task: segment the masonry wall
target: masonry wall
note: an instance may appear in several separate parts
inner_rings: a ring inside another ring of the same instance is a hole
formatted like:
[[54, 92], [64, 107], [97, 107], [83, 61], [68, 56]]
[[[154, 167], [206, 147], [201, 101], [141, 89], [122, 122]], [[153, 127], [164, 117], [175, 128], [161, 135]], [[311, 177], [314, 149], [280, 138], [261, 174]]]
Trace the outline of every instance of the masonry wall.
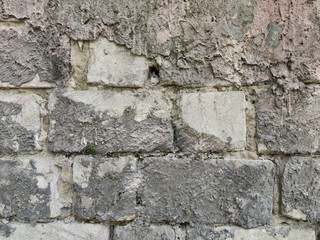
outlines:
[[314, 0], [215, 0], [139, 0], [135, 1], [65, 0], [1, 0], [0, 6], [0, 239], [42, 239], [151, 240], [155, 239], [182, 240], [254, 240], [259, 239], [316, 240], [320, 227], [320, 46], [320, 0]]

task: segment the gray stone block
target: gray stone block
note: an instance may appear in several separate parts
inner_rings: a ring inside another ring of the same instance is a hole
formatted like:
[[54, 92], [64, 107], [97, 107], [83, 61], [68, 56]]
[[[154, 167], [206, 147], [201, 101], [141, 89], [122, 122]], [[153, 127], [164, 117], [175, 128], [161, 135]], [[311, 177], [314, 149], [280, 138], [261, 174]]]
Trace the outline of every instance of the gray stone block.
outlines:
[[110, 232], [109, 227], [104, 225], [83, 223], [79, 223], [71, 222], [73, 223], [56, 222], [41, 224], [37, 224], [33, 226], [29, 224], [25, 224], [14, 222], [13, 223], [3, 224], [0, 225], [0, 229], [6, 229], [3, 231], [0, 230], [0, 240], [19, 240], [23, 239], [30, 240], [109, 240]]
[[187, 222], [200, 223], [233, 223], [248, 228], [256, 227], [265, 224], [270, 220], [272, 213], [272, 202], [274, 179], [274, 170], [272, 162], [264, 160], [204, 160], [168, 157], [155, 157], [144, 159], [142, 167], [143, 184], [139, 191], [139, 196], [141, 200], [141, 216], [144, 216], [146, 220], [153, 222], [168, 222], [183, 223]]
[[100, 84], [109, 86], [124, 87], [142, 87], [148, 78], [149, 70], [149, 66], [146, 57], [133, 55], [130, 50], [123, 46], [120, 46], [115, 43], [111, 42], [104, 38], [99, 38], [98, 40], [94, 41], [89, 44], [90, 52], [90, 56], [88, 66], [88, 83]]
[[180, 120], [176, 123], [177, 137], [176, 139], [178, 148], [183, 151], [196, 152], [219, 151], [237, 151], [245, 149], [246, 141], [246, 127], [245, 104], [245, 97], [243, 92], [227, 91], [229, 92], [201, 92], [181, 93], [181, 98], [179, 102], [181, 113]]
[[91, 219], [95, 218], [100, 221], [129, 221], [135, 218], [136, 196], [136, 189], [139, 185], [141, 181], [136, 170], [137, 160], [133, 157], [128, 157], [110, 158], [100, 157], [80, 156], [75, 158], [73, 170], [74, 188], [74, 212], [78, 218]]
[[113, 240], [164, 240], [162, 239], [169, 240], [185, 240], [186, 235], [184, 230], [177, 226], [163, 225], [152, 225], [146, 226], [142, 224], [136, 222], [122, 226], [115, 226]]
[[15, 88], [19, 87], [24, 88], [49, 88], [62, 83], [69, 75], [70, 70], [69, 67], [69, 48], [64, 46], [55, 28], [47, 28], [43, 26], [44, 29], [40, 31], [34, 31], [32, 29], [17, 27], [0, 28], [0, 88]]
[[311, 85], [297, 91], [291, 91], [286, 94], [278, 93], [271, 93], [271, 91], [262, 92], [259, 96], [256, 104], [257, 120], [258, 151], [262, 153], [315, 153], [319, 152], [319, 147], [320, 133], [319, 128], [320, 122], [320, 118], [317, 117], [320, 104], [319, 86]]
[[202, 226], [198, 226], [191, 228], [187, 228], [187, 236], [186, 240], [250, 240], [296, 240], [300, 239], [307, 240], [316, 240], [316, 235], [315, 230], [311, 228], [304, 228], [285, 225], [272, 225], [270, 226], [263, 227], [252, 229], [244, 229], [236, 227], [226, 226], [218, 227]]
[[32, 15], [40, 14], [43, 15], [45, 10], [44, 8], [47, 2], [46, 0], [2, 0], [0, 4], [1, 5], [0, 14], [0, 19], [6, 19], [12, 17], [16, 18], [17, 19], [27, 19], [32, 17]]
[[40, 96], [33, 94], [8, 94], [0, 91], [0, 127], [1, 131], [0, 138], [0, 155], [19, 153], [33, 152], [37, 150], [41, 150], [39, 139], [41, 136], [41, 113], [43, 109], [44, 101]]
[[320, 164], [319, 159], [308, 158], [300, 157], [292, 157], [294, 158], [289, 158], [285, 166], [282, 183], [282, 188], [281, 192], [282, 200], [282, 213], [288, 217], [300, 220], [306, 220], [314, 222], [320, 222], [320, 199], [319, 184], [320, 178], [319, 174], [320, 168]]
[[54, 164], [61, 160], [38, 156], [32, 156], [28, 157], [11, 159], [5, 158], [0, 160], [0, 187], [1, 191], [0, 202], [0, 217], [5, 218], [15, 217], [15, 218], [32, 222], [37, 221], [47, 221], [51, 219], [62, 215], [66, 209], [64, 209], [65, 205], [59, 200], [59, 186], [60, 174], [59, 169]]
[[59, 152], [77, 152], [86, 151], [89, 146], [94, 146], [94, 153], [121, 152], [133, 152], [172, 151], [173, 143], [173, 133], [171, 125], [171, 104], [162, 92], [158, 91], [142, 92], [144, 91], [79, 91], [66, 93], [58, 97], [52, 96], [49, 105], [51, 111], [50, 117], [49, 147], [52, 151]]

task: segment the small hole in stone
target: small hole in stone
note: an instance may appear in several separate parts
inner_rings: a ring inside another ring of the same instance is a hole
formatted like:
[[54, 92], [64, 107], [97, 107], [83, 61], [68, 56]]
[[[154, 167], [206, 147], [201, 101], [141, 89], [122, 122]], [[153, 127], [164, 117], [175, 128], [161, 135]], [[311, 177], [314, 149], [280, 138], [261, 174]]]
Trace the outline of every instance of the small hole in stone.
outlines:
[[159, 65], [155, 64], [150, 66], [149, 67], [149, 74], [150, 78], [156, 78], [154, 77], [159, 78], [160, 76], [160, 69]]

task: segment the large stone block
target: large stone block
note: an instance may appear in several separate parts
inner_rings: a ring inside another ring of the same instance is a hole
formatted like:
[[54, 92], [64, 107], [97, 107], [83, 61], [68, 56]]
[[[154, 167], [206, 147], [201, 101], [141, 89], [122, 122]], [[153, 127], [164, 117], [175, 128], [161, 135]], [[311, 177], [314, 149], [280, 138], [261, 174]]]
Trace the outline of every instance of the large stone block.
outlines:
[[266, 223], [270, 220], [272, 212], [272, 202], [274, 179], [274, 170], [272, 162], [264, 160], [258, 160], [254, 161], [246, 160], [204, 160], [168, 157], [156, 157], [144, 159], [142, 167], [143, 184], [138, 192], [141, 199], [141, 216], [152, 222], [171, 222], [182, 223], [186, 222], [201, 223], [233, 223], [248, 228], [255, 227]]
[[99, 39], [90, 43], [90, 56], [88, 66], [88, 83], [100, 84], [104, 85], [120, 87], [142, 87], [147, 79], [149, 72], [149, 66], [146, 58], [141, 56], [136, 56], [131, 53], [126, 47], [118, 45], [103, 38], [99, 38]]
[[24, 224], [18, 223], [12, 222], [14, 223], [2, 224], [0, 226], [0, 240], [19, 240], [23, 239], [30, 240], [109, 240], [110, 232], [109, 227], [104, 225], [83, 223], [71, 223], [57, 222], [41, 224], [37, 224], [33, 226], [29, 224]]
[[128, 157], [110, 158], [100, 157], [80, 156], [75, 158], [73, 170], [74, 188], [74, 212], [79, 218], [92, 219], [94, 218], [100, 221], [129, 221], [135, 218], [136, 196], [136, 190], [140, 183], [140, 179], [137, 172], [137, 160], [133, 157]]
[[311, 228], [304, 228], [296, 227], [285, 225], [277, 225], [273, 226], [262, 227], [253, 229], [245, 229], [234, 227], [219, 227], [199, 226], [192, 228], [187, 228], [187, 236], [186, 240], [207, 240], [211, 239], [218, 240], [296, 240], [300, 239], [307, 240], [316, 240], [316, 235], [315, 230]]
[[98, 153], [115, 152], [136, 152], [171, 151], [173, 143], [173, 133], [170, 118], [171, 104], [162, 91], [151, 91], [147, 92], [139, 91], [134, 92], [130, 91], [79, 91], [66, 93], [58, 97], [52, 96], [50, 102], [49, 107], [51, 111], [50, 118], [50, 122], [49, 145], [50, 149], [56, 152], [60, 151], [65, 152], [79, 152], [87, 150], [89, 146], [94, 146], [94, 152]]
[[48, 221], [48, 220], [65, 214], [66, 206], [60, 199], [59, 185], [61, 178], [59, 169], [55, 164], [61, 163], [62, 159], [55, 159], [39, 156], [31, 156], [27, 157], [10, 159], [6, 158], [0, 159], [0, 188], [1, 192], [0, 201], [0, 217], [5, 218], [14, 217], [18, 219], [30, 221]]
[[282, 200], [282, 213], [287, 216], [295, 219], [312, 221], [315, 222], [320, 222], [320, 185], [319, 187], [320, 178], [319, 174], [320, 170], [320, 164], [319, 159], [316, 159], [304, 157], [294, 157], [289, 159], [285, 166], [282, 183], [282, 188], [281, 192]]
[[297, 91], [291, 91], [285, 94], [268, 91], [263, 92], [258, 96], [258, 100], [256, 104], [257, 120], [258, 151], [262, 153], [314, 153], [319, 152], [320, 130], [319, 132], [320, 120], [319, 116], [320, 114], [320, 87], [311, 85]]
[[242, 92], [229, 91], [231, 92], [200, 92], [182, 93], [180, 101], [181, 115], [180, 120], [176, 123], [177, 133], [177, 146], [183, 151], [199, 152], [216, 151], [244, 150], [246, 143], [246, 127], [245, 104], [245, 96]]
[[39, 143], [39, 139], [41, 135], [41, 113], [44, 108], [44, 100], [40, 96], [33, 94], [8, 94], [0, 91], [0, 127], [1, 131], [0, 136], [0, 155], [18, 153], [32, 152], [37, 150], [41, 150], [41, 147]]
[[116, 240], [164, 240], [162, 239], [169, 240], [185, 240], [186, 235], [184, 230], [183, 230], [177, 226], [163, 225], [152, 225], [146, 226], [139, 223], [134, 222], [123, 226], [116, 226], [114, 230], [114, 234], [113, 239]]
[[62, 40], [59, 38], [55, 28], [46, 28], [41, 31], [34, 31], [30, 28], [18, 26], [12, 27], [0, 28], [0, 88], [49, 88], [62, 83], [69, 75], [69, 48], [62, 44]]
[[1, 7], [0, 12], [0, 19], [4, 19], [8, 18], [13, 17], [17, 19], [22, 19], [31, 18], [33, 14], [34, 15], [39, 14], [44, 14], [44, 8], [47, 2], [47, 0], [2, 0], [0, 4]]

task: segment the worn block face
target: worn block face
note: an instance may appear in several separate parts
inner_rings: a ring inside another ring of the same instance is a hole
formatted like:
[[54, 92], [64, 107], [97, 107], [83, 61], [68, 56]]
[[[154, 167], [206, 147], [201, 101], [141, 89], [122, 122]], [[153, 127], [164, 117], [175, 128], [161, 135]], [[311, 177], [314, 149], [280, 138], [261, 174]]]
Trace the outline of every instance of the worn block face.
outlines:
[[217, 151], [244, 150], [246, 142], [246, 128], [245, 105], [245, 100], [243, 92], [230, 92], [204, 92], [182, 93], [180, 102], [181, 114], [180, 120], [176, 123], [177, 131], [177, 144], [180, 149], [184, 151], [196, 152]]
[[127, 91], [79, 91], [77, 92], [70, 92], [58, 97], [51, 96], [50, 105], [51, 112], [50, 117], [50, 122], [49, 145], [50, 149], [57, 152], [77, 152], [86, 151], [90, 146], [94, 146], [94, 153], [119, 152], [135, 152], [168, 151], [172, 150], [173, 135], [172, 131], [170, 118], [171, 104], [161, 91], [153, 91], [145, 92], [139, 91], [135, 92]]
[[295, 240], [299, 239], [310, 240], [316, 240], [316, 235], [315, 231], [311, 228], [295, 228], [290, 226], [284, 225], [277, 225], [275, 226], [269, 226], [261, 228], [249, 229], [250, 230], [234, 227], [219, 227], [199, 226], [192, 228], [187, 228], [187, 236], [186, 240], [205, 240], [209, 239], [220, 240], [258, 240]]
[[95, 218], [100, 221], [129, 221], [135, 218], [136, 194], [136, 188], [139, 186], [140, 182], [136, 169], [137, 160], [132, 157], [109, 158], [99, 157], [80, 156], [75, 158], [73, 172], [75, 197], [74, 208], [75, 214], [79, 217], [89, 219]]
[[0, 28], [0, 88], [7, 88], [5, 87], [15, 88], [19, 87], [24, 88], [48, 88], [53, 87], [60, 82], [69, 76], [69, 50], [67, 47], [61, 46], [62, 44], [56, 35], [57, 33], [54, 28], [44, 31], [34, 32], [30, 29], [19, 27], [10, 27], [6, 28]]
[[289, 217], [296, 219], [302, 220], [306, 220], [314, 222], [320, 222], [320, 196], [319, 189], [320, 175], [319, 177], [320, 166], [319, 159], [308, 158], [298, 157], [294, 157], [289, 159], [285, 166], [282, 184], [282, 213]]
[[180, 223], [188, 222], [199, 223], [233, 223], [248, 228], [255, 227], [267, 223], [271, 217], [273, 188], [274, 181], [273, 176], [274, 174], [273, 165], [270, 161], [260, 160], [255, 161], [241, 160], [203, 160], [180, 158], [182, 159], [166, 158], [155, 158], [147, 158], [143, 161], [142, 172], [144, 185], [140, 189], [141, 198], [142, 202], [141, 206], [142, 215], [152, 222], [161, 222], [166, 221]]
[[100, 38], [95, 41], [90, 43], [90, 57], [88, 65], [88, 83], [93, 83], [106, 85], [111, 86], [138, 87], [142, 87], [147, 79], [149, 66], [146, 58], [141, 56], [136, 56], [131, 53], [126, 47], [118, 45], [115, 43], [111, 42], [104, 38]]
[[46, 221], [52, 218], [60, 216], [63, 212], [64, 205], [59, 201], [59, 196], [58, 183], [60, 174], [57, 167], [53, 164], [55, 163], [54, 159], [37, 156], [9, 159], [0, 159], [0, 187], [1, 191], [0, 202], [0, 217], [5, 218], [15, 217], [22, 220], [33, 221]]
[[164, 240], [162, 239], [171, 240], [185, 240], [185, 233], [182, 229], [177, 226], [163, 225], [154, 225], [146, 226], [145, 225], [134, 222], [123, 226], [116, 226], [114, 230], [114, 234], [113, 239], [116, 240], [151, 240], [149, 239], [156, 240]]
[[3, 229], [0, 234], [0, 240], [19, 240], [23, 239], [42, 240], [46, 239], [51, 240], [109, 240], [110, 231], [108, 226], [94, 224], [54, 222], [53, 223], [39, 224], [33, 226], [29, 224], [14, 223], [4, 224], [0, 225], [0, 229]]
[[310, 85], [299, 91], [291, 91], [287, 94], [273, 94], [269, 91], [261, 93], [258, 98], [258, 102], [256, 103], [257, 121], [258, 151], [262, 153], [315, 153], [319, 152], [319, 147], [320, 133], [319, 129], [320, 123], [320, 114], [319, 110], [320, 102], [320, 88], [317, 86]]
[[0, 127], [1, 131], [0, 138], [0, 155], [16, 153], [23, 153], [36, 151], [41, 149], [39, 143], [39, 139], [41, 132], [41, 112], [44, 102], [44, 101], [40, 96], [33, 94], [7, 94], [0, 91]]
[[5, 19], [11, 17], [13, 17], [19, 19], [24, 19], [29, 18], [34, 14], [43, 14], [44, 12], [44, 7], [47, 2], [47, 0], [4, 0], [0, 2], [2, 2], [2, 8], [0, 11], [0, 19]]

